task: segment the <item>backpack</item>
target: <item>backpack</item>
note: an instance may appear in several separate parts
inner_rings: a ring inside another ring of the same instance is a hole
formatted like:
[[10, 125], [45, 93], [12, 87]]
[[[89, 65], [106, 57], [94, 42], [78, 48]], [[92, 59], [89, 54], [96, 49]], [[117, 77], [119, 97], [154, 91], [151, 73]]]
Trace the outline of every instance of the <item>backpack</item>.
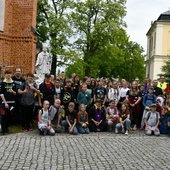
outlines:
[[[150, 112], [149, 110], [148, 115], [147, 122], [149, 119], [151, 114], [151, 110]], [[156, 112], [156, 123], [158, 119], [158, 114], [160, 113]]]

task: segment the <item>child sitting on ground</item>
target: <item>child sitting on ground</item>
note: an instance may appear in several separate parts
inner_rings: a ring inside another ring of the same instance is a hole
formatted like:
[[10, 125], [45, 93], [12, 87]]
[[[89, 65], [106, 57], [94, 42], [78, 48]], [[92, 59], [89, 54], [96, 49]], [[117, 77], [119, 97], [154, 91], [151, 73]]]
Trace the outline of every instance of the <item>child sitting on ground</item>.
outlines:
[[152, 135], [153, 132], [155, 136], [159, 136], [160, 134], [159, 128], [158, 128], [160, 121], [160, 116], [159, 112], [156, 111], [157, 106], [156, 104], [152, 104], [150, 107], [150, 111], [147, 112], [145, 116], [145, 129], [146, 135]]
[[164, 106], [162, 110], [162, 112], [160, 118], [160, 122], [159, 129], [161, 134], [169, 134], [168, 119], [169, 114], [168, 113], [168, 106]]
[[106, 117], [108, 124], [108, 129], [111, 131], [114, 126], [115, 128], [115, 126], [118, 122], [119, 119], [118, 110], [116, 106], [116, 105], [115, 101], [111, 100], [109, 104], [109, 105], [106, 110], [107, 112]]
[[43, 107], [39, 112], [39, 116], [38, 127], [40, 131], [40, 134], [47, 135], [47, 134], [49, 135], [53, 135], [51, 136], [55, 135], [55, 131], [53, 129], [51, 125], [51, 120], [48, 108], [49, 108], [49, 103], [46, 99], [43, 103]]
[[62, 108], [60, 105], [61, 103], [60, 99], [56, 99], [54, 102], [54, 105], [51, 105], [49, 109], [49, 111], [51, 119], [52, 126], [54, 129], [56, 133], [60, 133], [61, 131], [61, 122]]
[[123, 134], [124, 132], [127, 136], [129, 133], [129, 131], [131, 123], [130, 116], [130, 112], [128, 108], [128, 106], [123, 103], [120, 110], [119, 117], [120, 121], [117, 125], [116, 123], [115, 133], [118, 133], [122, 131]]
[[78, 117], [77, 122], [77, 128], [79, 133], [83, 134], [87, 133], [88, 134], [90, 132], [88, 126], [88, 115], [86, 111], [86, 106], [83, 104], [82, 103], [79, 107]]
[[65, 112], [66, 120], [64, 120], [62, 121], [62, 125], [65, 129], [65, 131], [70, 133], [71, 134], [77, 135], [78, 133], [77, 126], [76, 128], [77, 118], [77, 111], [75, 109], [75, 104], [72, 102], [71, 101], [68, 105], [68, 108]]

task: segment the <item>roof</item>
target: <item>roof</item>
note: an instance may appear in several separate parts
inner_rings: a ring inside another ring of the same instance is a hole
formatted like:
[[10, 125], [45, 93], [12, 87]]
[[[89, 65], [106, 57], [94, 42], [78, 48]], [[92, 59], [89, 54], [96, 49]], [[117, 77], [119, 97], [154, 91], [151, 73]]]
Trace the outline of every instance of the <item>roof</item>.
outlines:
[[170, 10], [167, 11], [161, 14], [160, 15], [157, 20], [158, 21], [170, 21]]
[[170, 15], [170, 10], [167, 11], [162, 14]]
[[157, 21], [160, 22], [170, 22], [170, 10], [167, 11], [161, 14], [160, 15], [157, 20], [151, 22], [151, 26], [148, 31], [146, 35], [148, 35], [148, 34], [153, 26]]

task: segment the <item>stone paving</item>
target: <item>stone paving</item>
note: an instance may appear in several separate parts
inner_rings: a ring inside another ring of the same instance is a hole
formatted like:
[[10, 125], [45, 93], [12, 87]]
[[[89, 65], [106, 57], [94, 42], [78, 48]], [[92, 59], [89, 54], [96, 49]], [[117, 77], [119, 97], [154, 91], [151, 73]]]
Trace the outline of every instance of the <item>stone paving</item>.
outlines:
[[40, 136], [37, 130], [32, 132], [13, 134], [9, 135], [0, 137], [0, 170], [25, 170], [29, 169], [34, 170], [34, 169], [41, 170], [85, 170], [131, 170], [129, 169], [140, 170], [144, 169], [147, 170], [170, 170], [170, 138], [166, 136], [162, 135], [159, 137], [149, 136], [151, 137], [145, 136], [143, 132], [132, 132], [127, 136], [120, 134], [115, 134], [111, 132], [97, 133], [91, 133], [87, 135], [82, 135], [80, 134], [76, 136], [64, 133], [53, 136]]

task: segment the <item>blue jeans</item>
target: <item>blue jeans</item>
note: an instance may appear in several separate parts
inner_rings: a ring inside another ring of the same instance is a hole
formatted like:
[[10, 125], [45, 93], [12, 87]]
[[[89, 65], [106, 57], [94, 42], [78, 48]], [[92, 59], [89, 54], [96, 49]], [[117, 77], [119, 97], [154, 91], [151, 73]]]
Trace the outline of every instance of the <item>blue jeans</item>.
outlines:
[[[127, 120], [124, 122], [124, 126], [126, 130], [129, 130], [131, 124], [131, 120], [127, 119], [129, 120]], [[121, 129], [122, 131], [122, 127], [121, 123], [119, 123], [116, 125], [116, 127], [120, 133]]]
[[[66, 132], [68, 132], [69, 125], [66, 120], [63, 120], [61, 123], [63, 127], [64, 127]], [[72, 134], [77, 135], [78, 133], [78, 131], [76, 125], [73, 129]]]
[[87, 127], [85, 128], [78, 124], [77, 127], [79, 133], [84, 134], [86, 133], [87, 134], [91, 133], [90, 132], [89, 128]]

